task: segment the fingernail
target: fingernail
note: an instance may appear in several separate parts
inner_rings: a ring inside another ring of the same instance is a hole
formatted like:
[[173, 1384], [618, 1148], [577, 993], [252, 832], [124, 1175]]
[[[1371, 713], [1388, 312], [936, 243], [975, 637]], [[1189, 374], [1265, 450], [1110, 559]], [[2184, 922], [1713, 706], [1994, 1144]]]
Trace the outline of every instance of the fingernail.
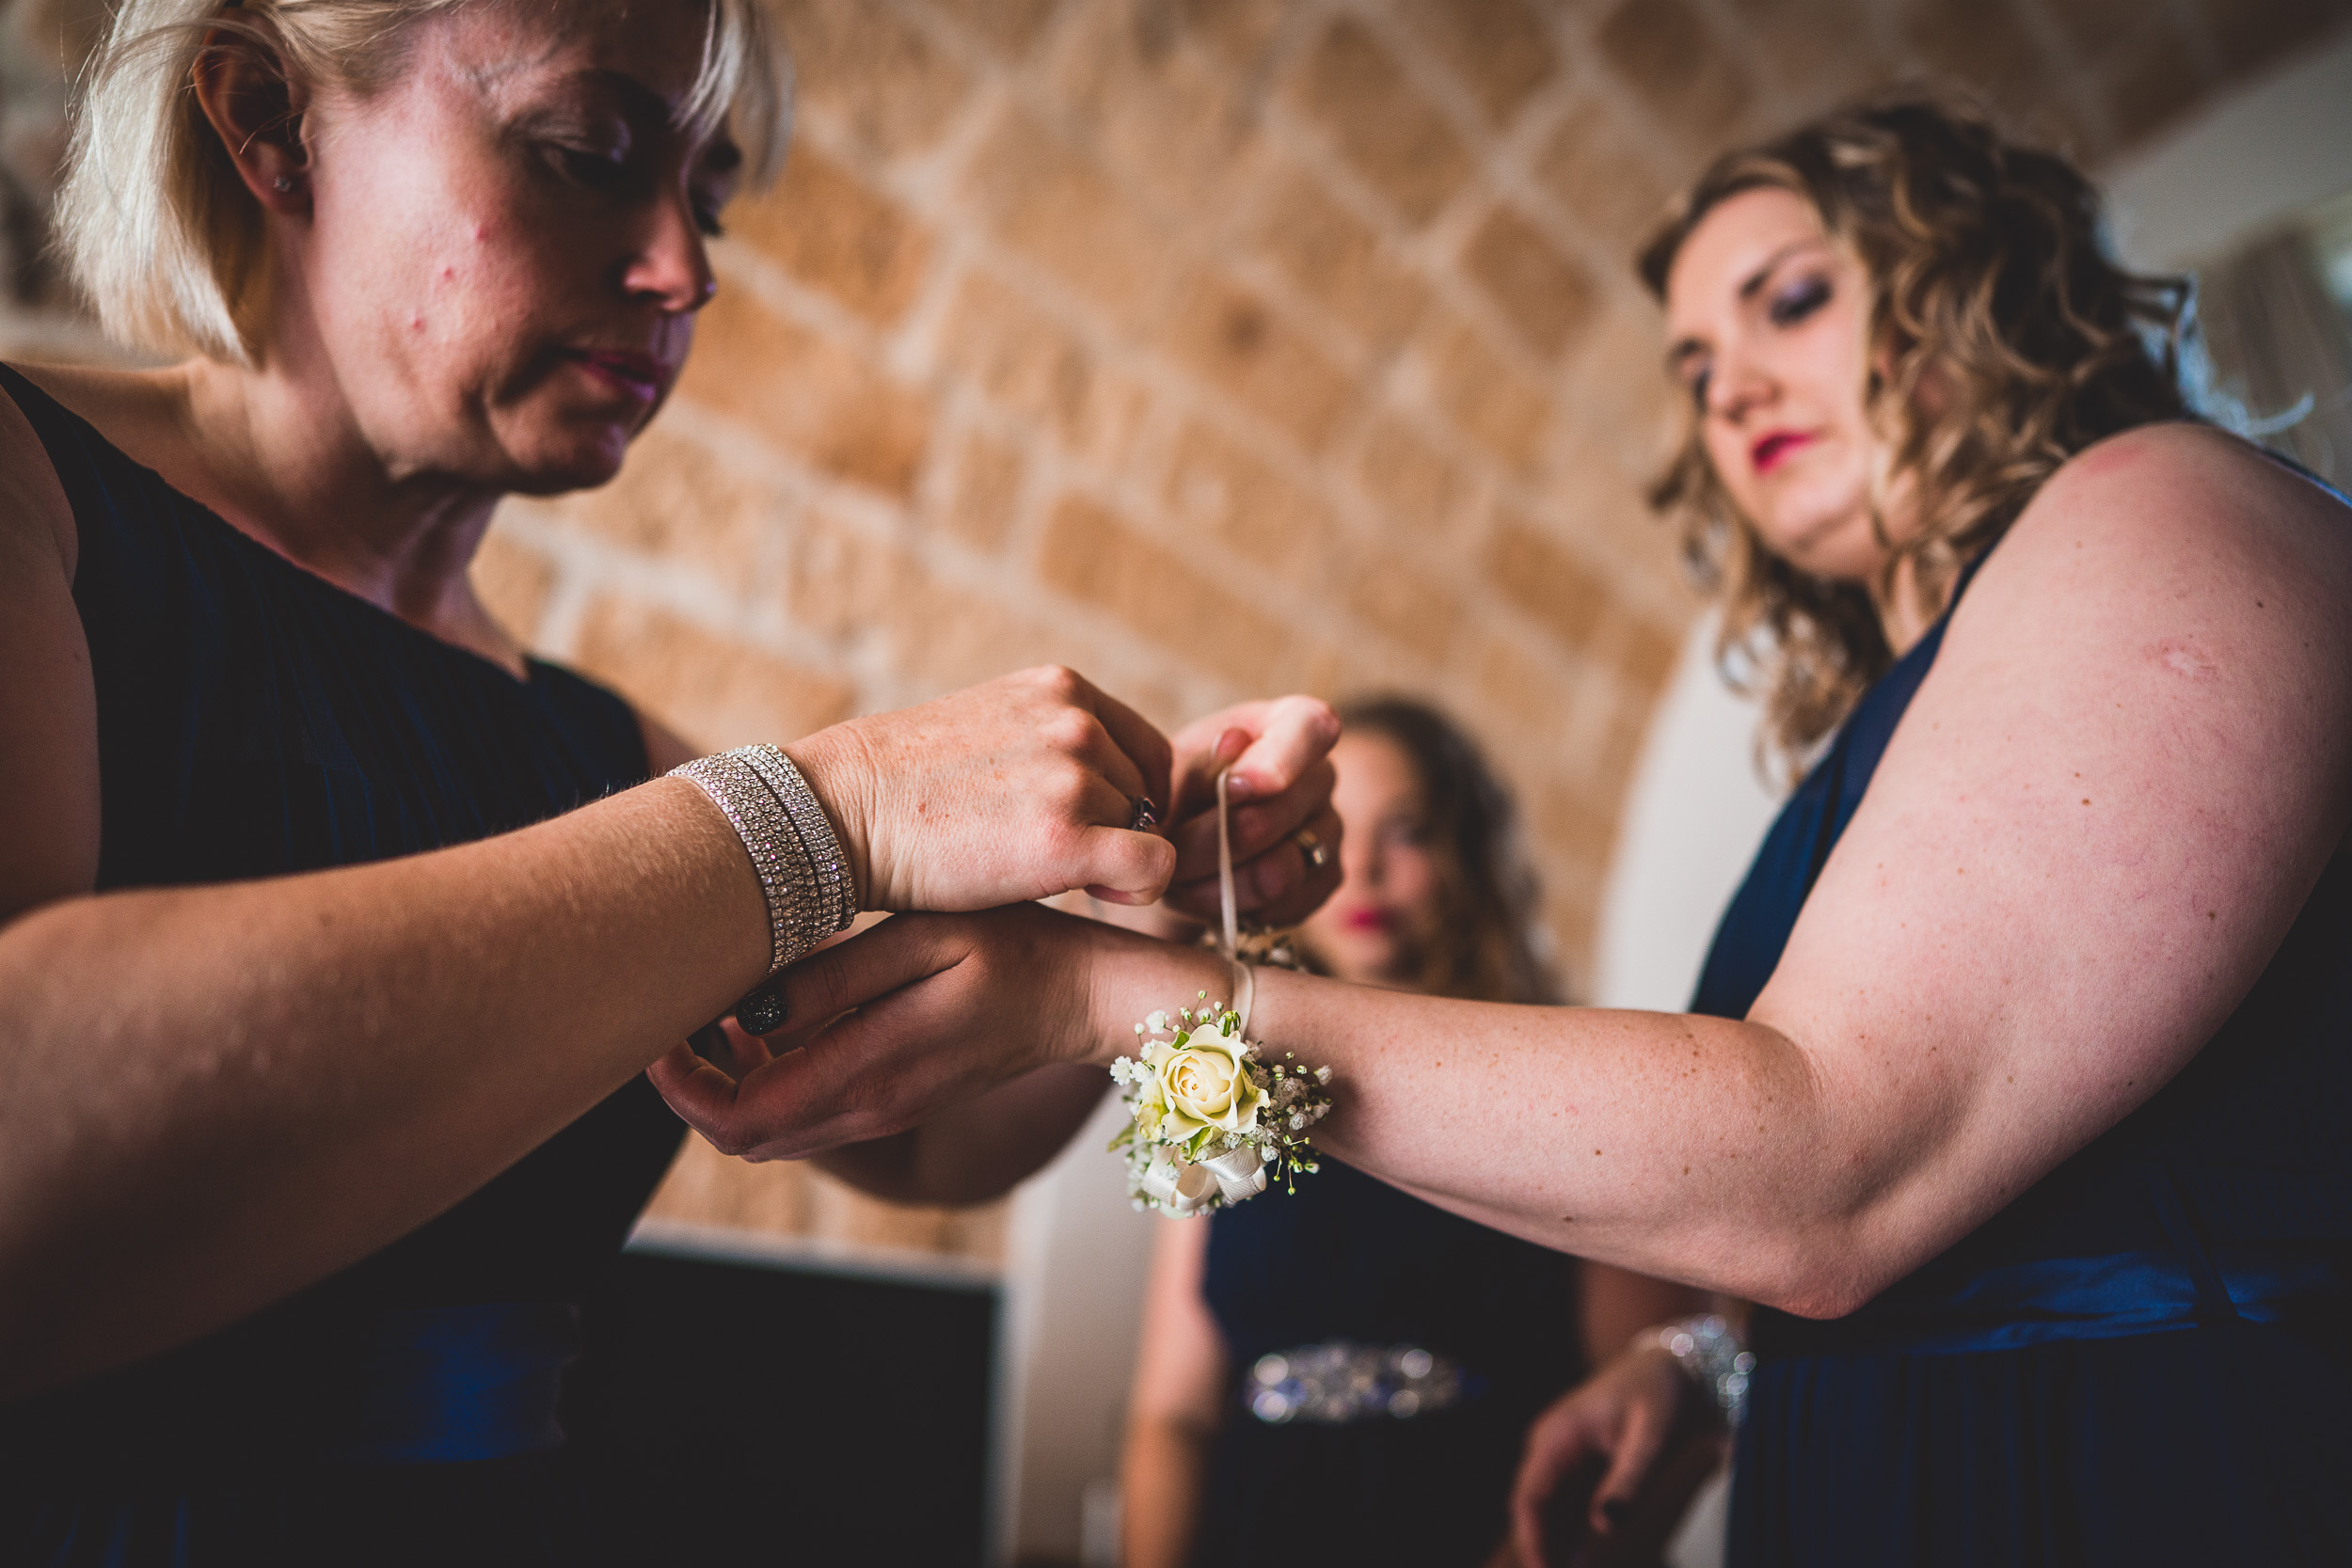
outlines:
[[1254, 784], [1248, 775], [1229, 774], [1227, 780], [1228, 800], [1237, 800], [1248, 798], [1254, 793]]

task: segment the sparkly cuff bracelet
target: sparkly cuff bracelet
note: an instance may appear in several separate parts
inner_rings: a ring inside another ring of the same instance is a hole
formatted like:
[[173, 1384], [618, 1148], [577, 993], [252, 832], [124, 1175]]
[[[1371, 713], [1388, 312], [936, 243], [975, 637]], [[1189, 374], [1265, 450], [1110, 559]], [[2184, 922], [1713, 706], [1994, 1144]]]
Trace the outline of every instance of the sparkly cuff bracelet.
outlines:
[[[740, 837], [759, 881], [770, 922], [771, 975], [850, 925], [858, 911], [855, 883], [832, 824], [793, 762], [774, 746], [755, 746], [698, 758], [671, 771], [700, 788], [726, 816]], [[746, 1030], [767, 1033], [784, 1022], [782, 1000], [763, 985], [750, 993], [732, 1010]], [[694, 1037], [699, 1050], [715, 1025]]]
[[1720, 1315], [1708, 1314], [1673, 1322], [1645, 1331], [1635, 1338], [1636, 1347], [1657, 1347], [1668, 1352], [1691, 1379], [1714, 1399], [1728, 1423], [1736, 1428], [1744, 1417], [1749, 1382], [1757, 1361], [1730, 1323]]

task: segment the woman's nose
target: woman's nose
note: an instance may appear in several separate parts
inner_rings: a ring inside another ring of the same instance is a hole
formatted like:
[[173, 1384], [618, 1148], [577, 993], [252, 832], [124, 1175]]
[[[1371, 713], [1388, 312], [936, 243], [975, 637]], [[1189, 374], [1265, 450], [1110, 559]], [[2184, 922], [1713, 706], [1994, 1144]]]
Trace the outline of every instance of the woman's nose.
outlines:
[[622, 285], [632, 297], [649, 297], [667, 313], [685, 313], [699, 309], [713, 296], [717, 285], [703, 234], [691, 200], [681, 194], [657, 203], [644, 244], [627, 264]]

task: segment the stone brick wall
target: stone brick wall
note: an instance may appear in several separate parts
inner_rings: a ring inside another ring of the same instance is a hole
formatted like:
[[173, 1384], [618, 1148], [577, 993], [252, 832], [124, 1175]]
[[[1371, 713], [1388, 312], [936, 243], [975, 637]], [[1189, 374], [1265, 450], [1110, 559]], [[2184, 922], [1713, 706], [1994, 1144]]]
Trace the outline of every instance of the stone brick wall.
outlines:
[[[496, 610], [537, 646], [610, 680], [709, 747], [789, 736], [1041, 659], [1072, 663], [1165, 724], [1251, 692], [1406, 690], [1435, 696], [1471, 725], [1521, 794], [1549, 890], [1548, 917], [1571, 976], [1589, 951], [1596, 897], [1634, 746], [1694, 604], [1639, 496], [1678, 419], [1658, 367], [1657, 320], [1625, 259], [1661, 201], [1715, 149], [1899, 78], [1970, 84], [2094, 166], [2352, 15], [2344, 0], [785, 0], [778, 8], [801, 70], [801, 125], [781, 184], [729, 214], [718, 294], [677, 396], [606, 491], [503, 510], [478, 571]], [[729, 1166], [697, 1149], [657, 1206], [688, 1217], [986, 1253], [993, 1219], [885, 1212], [792, 1168]], [[63, 15], [60, 0], [17, 0], [24, 14]]]

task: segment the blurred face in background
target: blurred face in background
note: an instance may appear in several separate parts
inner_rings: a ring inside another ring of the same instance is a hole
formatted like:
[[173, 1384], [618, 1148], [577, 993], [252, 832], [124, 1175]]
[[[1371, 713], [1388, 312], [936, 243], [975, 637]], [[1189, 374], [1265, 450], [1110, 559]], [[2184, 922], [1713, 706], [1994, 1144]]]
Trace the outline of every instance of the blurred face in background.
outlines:
[[1725, 490], [1772, 552], [1816, 578], [1866, 581], [1885, 558], [1869, 515], [1869, 476], [1878, 442], [1864, 410], [1867, 285], [1860, 264], [1829, 236], [1811, 203], [1785, 188], [1760, 187], [1728, 197], [1698, 221], [1677, 252], [1666, 283], [1670, 368], [1693, 403], [1708, 455]]
[[1404, 749], [1375, 731], [1345, 735], [1331, 754], [1338, 774], [1332, 802], [1343, 825], [1341, 888], [1301, 928], [1307, 943], [1335, 976], [1353, 983], [1396, 987], [1408, 984], [1418, 975], [1442, 919], [1444, 876], [1419, 779]]

